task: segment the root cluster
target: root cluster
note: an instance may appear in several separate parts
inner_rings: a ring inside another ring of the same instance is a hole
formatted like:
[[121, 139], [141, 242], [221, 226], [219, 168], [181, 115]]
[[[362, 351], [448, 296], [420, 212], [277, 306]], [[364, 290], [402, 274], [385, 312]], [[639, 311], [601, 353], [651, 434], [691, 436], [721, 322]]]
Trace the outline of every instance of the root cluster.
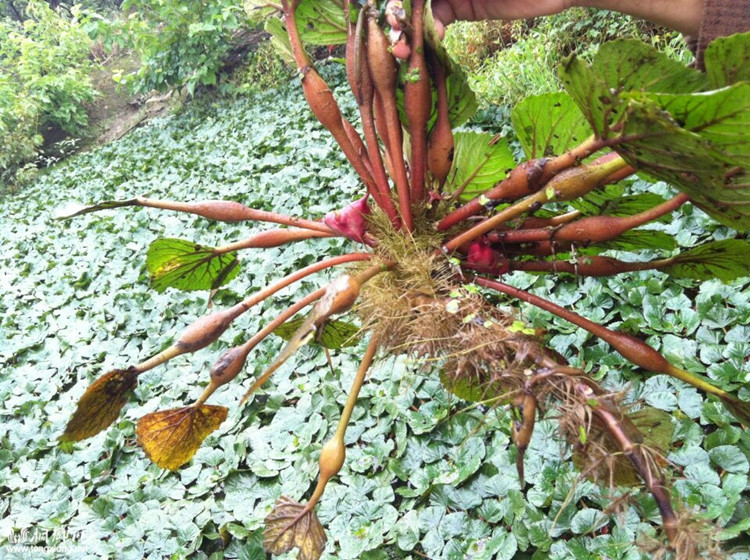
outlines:
[[488, 397], [515, 391], [522, 387], [530, 368], [540, 363], [546, 355], [540, 340], [513, 327], [515, 318], [513, 314], [493, 306], [471, 285], [467, 286], [460, 273], [438, 249], [443, 236], [420, 221], [420, 213], [415, 213], [415, 231], [409, 236], [394, 232], [382, 215], [374, 214], [371, 230], [379, 242], [375, 254], [384, 261], [395, 263], [390, 270], [374, 278], [364, 286], [356, 309], [365, 330], [372, 332], [389, 352], [408, 355], [431, 366], [437, 365], [443, 372], [443, 379], [449, 384], [458, 384], [487, 393]]

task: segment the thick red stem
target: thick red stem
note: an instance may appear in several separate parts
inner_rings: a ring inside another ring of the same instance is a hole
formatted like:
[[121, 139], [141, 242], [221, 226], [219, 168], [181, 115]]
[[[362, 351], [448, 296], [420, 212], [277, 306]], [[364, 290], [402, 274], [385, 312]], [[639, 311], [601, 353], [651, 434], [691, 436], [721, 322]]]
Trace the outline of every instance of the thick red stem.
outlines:
[[361, 179], [377, 203], [381, 203], [378, 188], [372, 176], [371, 168], [363, 142], [354, 128], [343, 116], [328, 85], [310, 63], [301, 41], [297, 26], [294, 7], [283, 1], [285, 23], [295, 61], [302, 76], [303, 91], [309, 106], [322, 125], [330, 132]]
[[606, 242], [620, 236], [627, 231], [659, 218], [689, 201], [689, 197], [684, 194], [680, 194], [671, 199], [646, 211], [634, 215], [622, 217], [610, 216], [591, 216], [554, 228], [519, 229], [496, 234], [497, 241], [504, 243], [528, 243], [542, 241], [553, 241], [571, 242], [581, 245]]
[[556, 175], [546, 184], [544, 189], [502, 210], [495, 215], [480, 223], [450, 240], [443, 246], [446, 252], [454, 251], [463, 245], [492, 231], [524, 213], [534, 210], [548, 202], [568, 201], [582, 196], [608, 182], [611, 175], [629, 167], [622, 158], [616, 157], [598, 164], [584, 165], [568, 169]]
[[427, 155], [427, 167], [431, 174], [438, 184], [438, 191], [442, 190], [443, 186], [452, 166], [455, 147], [455, 142], [450, 121], [450, 106], [447, 89], [447, 78], [445, 70], [435, 56], [430, 56], [430, 64], [436, 92], [436, 119], [428, 138]]
[[557, 260], [553, 261], [510, 261], [510, 269], [531, 272], [567, 273], [587, 277], [604, 277], [629, 272], [657, 268], [652, 262], [624, 262], [613, 258], [600, 256], [581, 257], [575, 262]]
[[409, 128], [411, 151], [411, 204], [422, 202], [425, 198], [426, 161], [427, 153], [427, 129], [431, 108], [431, 99], [430, 80], [424, 52], [424, 0], [412, 0], [412, 11], [411, 20], [412, 24], [411, 47], [408, 76], [404, 88], [404, 105]]
[[321, 222], [299, 218], [251, 208], [240, 203], [231, 201], [213, 200], [187, 203], [171, 201], [164, 201], [140, 197], [135, 199], [138, 206], [163, 209], [195, 214], [211, 219], [227, 222], [250, 221], [262, 221], [298, 227], [330, 234], [330, 228]]
[[445, 231], [453, 227], [466, 219], [500, 203], [513, 201], [533, 193], [539, 189], [555, 175], [564, 170], [579, 164], [587, 157], [606, 146], [606, 142], [592, 137], [564, 154], [551, 159], [544, 158], [528, 161], [518, 166], [504, 179], [491, 189], [450, 213], [437, 224], [438, 231]]
[[338, 265], [355, 262], [370, 260], [372, 255], [365, 253], [353, 253], [330, 258], [308, 266], [293, 273], [240, 302], [231, 309], [240, 309], [244, 312], [259, 303], [263, 301], [275, 293], [295, 282], [312, 274]]
[[545, 299], [501, 282], [477, 277], [476, 283], [524, 301], [554, 314], [584, 329], [606, 342], [625, 358], [634, 364], [648, 371], [672, 376], [708, 393], [718, 397], [735, 412], [743, 422], [747, 420], [747, 416], [743, 414], [742, 407], [743, 403], [726, 391], [716, 387], [703, 376], [685, 371], [671, 364], [658, 352], [642, 341], [630, 335], [624, 333], [613, 331]]
[[251, 338], [241, 345], [242, 352], [246, 355], [253, 349], [278, 327], [292, 317], [301, 310], [322, 297], [325, 293], [327, 287], [322, 287], [306, 296], [282, 312], [274, 319], [266, 325], [257, 333]]
[[223, 254], [245, 249], [258, 248], [270, 248], [280, 246], [288, 243], [315, 238], [324, 238], [337, 236], [332, 232], [328, 233], [303, 229], [273, 229], [256, 234], [247, 239], [219, 247], [214, 250], [214, 254]]
[[357, 101], [360, 113], [363, 131], [372, 172], [377, 188], [377, 196], [374, 195], [376, 202], [389, 218], [395, 230], [401, 229], [401, 221], [396, 208], [390, 195], [390, 186], [381, 153], [376, 130], [373, 110], [374, 96], [374, 89], [368, 68], [362, 56], [363, 43], [362, 30], [365, 18], [365, 10], [361, 9], [356, 27], [350, 24], [348, 28], [346, 66], [350, 85]]
[[388, 50], [388, 41], [377, 23], [376, 16], [368, 13], [367, 18], [367, 59], [374, 88], [382, 102], [385, 131], [388, 139], [386, 145], [390, 153], [390, 161], [393, 168], [399, 203], [399, 208], [404, 227], [410, 233], [413, 229], [413, 223], [410, 202], [410, 189], [403, 154], [401, 125], [396, 104], [397, 64], [393, 56]]

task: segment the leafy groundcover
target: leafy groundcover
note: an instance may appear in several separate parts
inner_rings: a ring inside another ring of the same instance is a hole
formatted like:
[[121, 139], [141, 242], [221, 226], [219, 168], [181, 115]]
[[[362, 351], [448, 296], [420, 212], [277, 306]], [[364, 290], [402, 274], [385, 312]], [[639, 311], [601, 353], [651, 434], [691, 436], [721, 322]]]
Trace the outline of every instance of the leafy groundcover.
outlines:
[[[99, 374], [167, 347], [184, 327], [206, 312], [208, 293], [150, 289], [144, 251], [156, 237], [181, 237], [185, 230], [201, 232], [197, 242], [211, 247], [248, 235], [247, 226], [211, 223], [198, 218], [138, 208], [108, 212], [64, 222], [53, 221], [55, 211], [69, 201], [128, 199], [138, 195], [189, 200], [230, 198], [261, 209], [317, 217], [351, 199], [359, 186], [327, 134], [315, 125], [297, 87], [235, 101], [201, 102], [178, 116], [156, 121], [119, 142], [61, 164], [17, 196], [2, 200], [0, 271], [0, 558], [266, 558], [261, 545], [263, 520], [281, 493], [301, 500], [314, 481], [320, 447], [334, 428], [356, 368], [360, 346], [333, 352], [331, 370], [322, 351], [310, 348], [293, 363], [280, 370], [262, 392], [240, 410], [237, 405], [251, 378], [268, 366], [283, 342], [279, 337], [253, 352], [241, 380], [217, 392], [215, 403], [230, 407], [230, 415], [185, 468], [172, 473], [149, 462], [135, 442], [135, 418], [198, 396], [207, 383], [212, 357], [261, 327], [273, 308], [284, 309], [295, 298], [288, 290], [240, 320], [212, 348], [145, 373], [117, 425], [85, 443], [60, 445], [57, 440], [83, 391]], [[510, 417], [503, 409], [468, 404], [447, 393], [429, 363], [392, 359], [377, 365], [363, 389], [347, 435], [347, 462], [322, 499], [319, 515], [330, 536], [325, 558], [368, 559], [648, 558], [648, 554], [632, 544], [639, 534], [651, 535], [658, 512], [651, 497], [635, 493], [632, 504], [612, 512], [609, 492], [580, 476], [569, 453], [556, 438], [554, 417], [540, 421], [526, 455], [526, 490], [519, 488], [510, 436]], [[729, 284], [672, 279], [658, 272], [639, 272], [608, 279], [543, 278], [516, 273], [510, 281], [606, 324], [649, 335], [648, 342], [675, 364], [734, 388], [749, 379], [750, 291], [747, 279]], [[519, 316], [532, 327], [547, 329], [550, 345], [612, 389], [629, 389], [629, 398], [670, 413], [674, 489], [684, 503], [725, 529], [717, 537], [747, 543], [750, 436], [733, 425], [723, 408], [674, 379], [658, 375], [645, 380], [604, 343], [538, 310], [523, 307]], [[217, 306], [229, 306], [273, 279], [344, 249], [339, 240], [244, 252], [235, 281], [213, 298]], [[657, 224], [687, 249], [708, 235], [719, 240], [735, 235], [690, 206], [670, 224]], [[304, 293], [326, 282], [323, 277], [301, 283]], [[340, 70], [328, 68], [329, 79], [343, 80]]]

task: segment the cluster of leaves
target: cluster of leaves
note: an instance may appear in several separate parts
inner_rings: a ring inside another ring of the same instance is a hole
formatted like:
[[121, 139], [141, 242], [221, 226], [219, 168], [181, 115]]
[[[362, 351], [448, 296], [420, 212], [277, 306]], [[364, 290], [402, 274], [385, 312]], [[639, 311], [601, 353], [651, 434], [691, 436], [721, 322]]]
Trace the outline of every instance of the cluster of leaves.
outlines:
[[518, 22], [457, 22], [447, 29], [445, 45], [451, 56], [466, 69], [471, 86], [483, 105], [514, 105], [530, 95], [559, 91], [563, 88], [557, 74], [557, 68], [563, 57], [573, 52], [585, 58], [590, 57], [603, 42], [617, 38], [634, 37], [652, 45], [673, 58], [688, 62], [691, 56], [681, 36], [676, 32], [646, 24], [641, 20], [606, 10], [575, 8], [553, 16]]
[[91, 42], [82, 25], [85, 13], [73, 9], [70, 17], [63, 12], [53, 10], [42, 0], [33, 0], [25, 8], [30, 17], [21, 23], [0, 19], [0, 179], [11, 180], [18, 166], [33, 160], [37, 155], [43, 142], [43, 132], [49, 127], [56, 127], [67, 133], [79, 134], [87, 124], [86, 103], [94, 99], [96, 92], [89, 79], [91, 64], [89, 58], [89, 46]]
[[176, 0], [153, 0], [144, 2], [132, 0], [127, 0], [121, 4], [125, 17], [109, 21], [101, 20], [94, 33], [108, 47], [115, 45], [131, 49], [140, 57], [141, 67], [134, 73], [120, 77], [122, 82], [135, 92], [164, 91], [177, 87], [184, 87], [191, 96], [199, 86], [213, 86], [221, 79], [220, 73], [227, 53], [231, 47], [234, 33], [248, 27], [248, 20], [241, 5], [231, 0], [219, 0], [183, 2]]
[[[166, 474], [139, 453], [133, 442], [136, 418], [196, 395], [196, 372], [206, 372], [218, 350], [244, 331], [256, 331], [270, 307], [244, 318], [228, 338], [210, 350], [142, 376], [133, 404], [114, 428], [67, 454], [55, 442], [80, 393], [98, 373], [152, 352], [205, 311], [205, 297], [187, 293], [149, 291], [143, 252], [155, 236], [178, 237], [200, 227], [198, 242], [213, 246], [249, 233], [245, 227], [207, 223], [197, 218], [162, 214], [156, 221], [149, 210], [113, 212], [93, 221], [72, 221], [53, 236], [49, 191], [82, 201], [130, 197], [135, 193], [191, 199], [226, 197], [263, 209], [318, 216], [352, 198], [359, 184], [327, 135], [312, 121], [297, 88], [246, 99], [193, 107], [178, 117], [156, 122], [120, 142], [79, 157], [50, 172], [20, 198], [3, 200], [3, 247], [0, 275], [8, 307], [0, 322], [3, 344], [0, 348], [0, 416], [6, 429], [0, 437], [0, 547], [11, 530], [67, 528], [90, 557], [265, 558], [259, 541], [263, 519], [280, 493], [299, 498], [317, 472], [317, 448], [334, 428], [359, 350], [336, 353], [331, 373], [320, 351], [279, 372], [265, 396], [230, 417], [183, 471]], [[579, 476], [568, 456], [561, 457], [553, 419], [541, 420], [526, 455], [527, 492], [519, 489], [505, 411], [469, 407], [445, 391], [435, 377], [412, 371], [429, 365], [396, 361], [377, 367], [363, 390], [347, 438], [349, 461], [320, 504], [320, 519], [331, 529], [338, 558], [524, 558], [643, 557], [632, 544], [636, 533], [653, 531], [647, 520], [657, 516], [652, 499], [643, 496], [620, 517], [607, 510], [612, 498]], [[746, 279], [729, 284], [670, 279], [652, 271], [601, 281], [515, 275], [513, 282], [604, 323], [623, 323], [652, 336], [649, 341], [677, 363], [730, 382], [742, 375], [750, 332], [750, 296]], [[587, 370], [595, 363], [608, 388], [619, 389], [632, 382], [631, 400], [644, 395], [652, 406], [674, 413], [670, 460], [686, 469], [676, 493], [728, 528], [721, 538], [732, 538], [746, 531], [749, 440], [723, 411], [696, 391], [661, 375], [644, 383], [631, 379], [631, 369], [603, 343], [590, 343], [586, 334], [531, 308], [523, 319], [554, 331], [549, 344]], [[336, 241], [242, 254], [246, 264], [230, 288], [217, 292], [216, 305], [227, 305], [288, 272], [342, 248]], [[708, 232], [720, 240], [730, 233], [689, 208], [669, 223], [653, 227], [675, 235], [679, 246], [692, 246]], [[247, 375], [260, 373], [276, 353], [272, 341], [254, 357]], [[217, 394], [219, 404], [232, 405], [236, 396], [227, 391]], [[343, 72], [326, 76], [330, 83], [343, 83]], [[666, 196], [667, 187], [648, 187]], [[687, 345], [675, 332], [693, 338]], [[273, 306], [286, 306], [283, 296]]]
[[[76, 7], [79, 7], [96, 12], [112, 12], [118, 9], [123, 0], [45, 0], [51, 9], [57, 9], [59, 8], [72, 14]], [[0, 19], [10, 19], [18, 22], [22, 22], [32, 17], [27, 10], [30, 3], [33, 7], [34, 0], [6, 0], [0, 6]]]
[[288, 80], [291, 74], [290, 68], [277, 53], [270, 40], [264, 40], [255, 51], [249, 53], [246, 63], [233, 75], [232, 80], [236, 86], [235, 93], [242, 94], [271, 89]]

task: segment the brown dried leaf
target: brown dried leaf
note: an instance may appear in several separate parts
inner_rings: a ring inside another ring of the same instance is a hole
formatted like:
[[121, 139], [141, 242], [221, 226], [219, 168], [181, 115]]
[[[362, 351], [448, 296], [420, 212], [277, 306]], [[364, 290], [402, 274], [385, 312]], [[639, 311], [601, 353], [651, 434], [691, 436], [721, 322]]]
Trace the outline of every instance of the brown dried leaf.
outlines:
[[[599, 477], [621, 486], [641, 486], [641, 478], [628, 458], [622, 453], [603, 426], [595, 421], [588, 435], [588, 444], [574, 450], [573, 461], [578, 468], [588, 473], [587, 477], [595, 480]], [[671, 417], [669, 413], [645, 406], [640, 410], [621, 416], [622, 428], [625, 433], [656, 466], [667, 466], [664, 457], [669, 451], [672, 437]]]
[[296, 547], [299, 551], [298, 560], [317, 560], [321, 557], [325, 547], [326, 539], [324, 531], [316, 513], [312, 510], [304, 512], [305, 506], [282, 495], [275, 504], [273, 509], [265, 521], [264, 540], [263, 544], [265, 549], [272, 554], [280, 555]]
[[128, 398], [129, 393], [137, 383], [138, 373], [132, 368], [124, 370], [116, 369], [101, 376], [88, 388], [78, 401], [77, 408], [67, 424], [65, 431], [60, 437], [59, 441], [79, 441], [93, 436], [106, 428], [115, 421]]
[[190, 460], [206, 437], [220, 426], [227, 416], [228, 408], [220, 406], [203, 405], [199, 407], [189, 406], [151, 413], [141, 418], [137, 427], [138, 442], [152, 461], [164, 469], [175, 470]]

